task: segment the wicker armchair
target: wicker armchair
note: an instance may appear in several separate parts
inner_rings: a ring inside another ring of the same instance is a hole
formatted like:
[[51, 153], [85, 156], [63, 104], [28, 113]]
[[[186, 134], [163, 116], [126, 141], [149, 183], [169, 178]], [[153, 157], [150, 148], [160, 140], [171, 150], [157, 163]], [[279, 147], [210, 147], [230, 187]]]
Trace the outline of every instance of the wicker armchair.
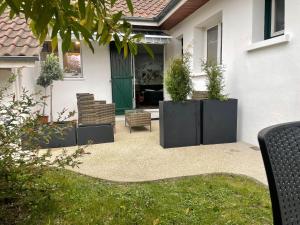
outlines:
[[77, 94], [78, 120], [79, 124], [83, 125], [98, 124], [111, 124], [114, 128], [115, 124], [115, 104], [106, 104], [106, 101], [96, 101], [94, 100], [94, 96], [93, 94], [85, 93], [84, 93]]
[[300, 225], [300, 122], [296, 122], [292, 123], [278, 125], [264, 129], [259, 133], [258, 138], [267, 175], [272, 203], [273, 211], [274, 225]]
[[98, 124], [112, 124], [113, 127], [115, 127], [115, 105], [114, 103], [110, 104], [106, 104], [106, 102], [104, 101], [95, 101], [95, 106], [96, 116], [96, 120]]
[[192, 99], [195, 100], [199, 100], [208, 99], [208, 92], [206, 91], [193, 91], [192, 95]]
[[76, 94], [77, 98], [78, 116], [78, 121], [79, 125], [88, 125], [95, 124], [97, 123], [96, 118], [96, 112], [94, 106], [94, 96], [93, 94], [85, 93], [78, 93], [80, 94]]

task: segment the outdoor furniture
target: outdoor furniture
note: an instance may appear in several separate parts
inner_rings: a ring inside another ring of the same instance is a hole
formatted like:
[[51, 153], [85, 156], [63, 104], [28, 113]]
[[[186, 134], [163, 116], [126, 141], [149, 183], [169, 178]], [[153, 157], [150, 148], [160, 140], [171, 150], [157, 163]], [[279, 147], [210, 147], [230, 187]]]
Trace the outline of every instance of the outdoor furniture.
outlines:
[[274, 225], [300, 225], [300, 122], [295, 122], [293, 123], [282, 124], [267, 128], [263, 130], [259, 133], [258, 138], [264, 162], [268, 180], [272, 204], [273, 211]]
[[132, 127], [150, 126], [150, 133], [151, 131], [151, 113], [143, 110], [126, 110], [125, 113], [125, 126], [128, 125], [131, 133]]
[[85, 93], [78, 93], [80, 94], [76, 94], [77, 98], [78, 116], [78, 123], [79, 125], [83, 125], [96, 124], [96, 116], [94, 95], [93, 94]]
[[106, 104], [106, 101], [95, 101], [95, 107], [94, 105], [96, 112], [96, 123], [99, 124], [111, 124], [114, 128], [115, 126], [115, 105], [114, 103], [110, 104]]
[[114, 141], [115, 111], [115, 107], [114, 104], [108, 104], [104, 101], [94, 101], [94, 94], [84, 93], [80, 93], [75, 96], [77, 96], [78, 116], [77, 139], [77, 145], [84, 145], [90, 142], [94, 144], [112, 142]]
[[195, 100], [199, 100], [208, 99], [208, 92], [206, 91], [193, 91], [192, 94], [192, 99]]

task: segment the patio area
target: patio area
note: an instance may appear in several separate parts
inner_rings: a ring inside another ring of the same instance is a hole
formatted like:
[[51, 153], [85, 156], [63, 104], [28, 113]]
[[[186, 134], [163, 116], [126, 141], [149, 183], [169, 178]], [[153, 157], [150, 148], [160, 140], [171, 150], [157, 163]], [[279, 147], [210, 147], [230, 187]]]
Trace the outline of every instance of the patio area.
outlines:
[[135, 128], [130, 135], [129, 128], [124, 126], [124, 121], [117, 121], [116, 125], [115, 142], [113, 143], [94, 145], [89, 146], [86, 151], [90, 153], [81, 159], [82, 163], [79, 168], [71, 169], [79, 173], [107, 180], [119, 182], [138, 182], [155, 180], [212, 173], [230, 173], [243, 175], [256, 179], [267, 186], [267, 181], [263, 163], [260, 152], [252, 148], [253, 146], [243, 143], [239, 143], [216, 145], [205, 145], [191, 147], [164, 149], [159, 145], [159, 121], [152, 121], [152, 132], [145, 128]]

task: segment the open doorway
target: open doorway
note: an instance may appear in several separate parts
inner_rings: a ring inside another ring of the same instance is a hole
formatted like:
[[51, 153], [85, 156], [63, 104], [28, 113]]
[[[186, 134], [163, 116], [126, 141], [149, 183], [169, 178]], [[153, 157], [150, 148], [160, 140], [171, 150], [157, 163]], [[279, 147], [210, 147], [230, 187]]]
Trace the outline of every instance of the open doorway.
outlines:
[[163, 79], [164, 69], [164, 45], [152, 44], [148, 46], [151, 47], [155, 57], [153, 60], [141, 46], [139, 49], [139, 53], [135, 57], [135, 98], [136, 108], [149, 109], [158, 108], [160, 100], [161, 102], [164, 98], [163, 90], [164, 90], [163, 84], [164, 78]]

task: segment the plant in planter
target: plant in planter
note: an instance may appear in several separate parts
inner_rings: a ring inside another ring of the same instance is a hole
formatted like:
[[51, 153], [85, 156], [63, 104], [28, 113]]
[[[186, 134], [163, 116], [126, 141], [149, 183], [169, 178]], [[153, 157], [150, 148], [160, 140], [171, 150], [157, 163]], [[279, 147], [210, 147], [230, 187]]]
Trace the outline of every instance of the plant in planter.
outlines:
[[207, 77], [207, 81], [208, 99], [202, 101], [202, 137], [201, 144], [212, 144], [229, 143], [236, 142], [237, 130], [237, 110], [238, 100], [229, 98], [225, 95], [223, 93], [225, 85], [224, 84], [223, 71], [224, 73], [224, 67], [210, 62], [203, 62], [202, 67]]
[[183, 58], [176, 58], [171, 61], [166, 74], [166, 88], [171, 97], [172, 101], [162, 101], [159, 103], [160, 123], [160, 143], [162, 147], [167, 148], [176, 147], [191, 146], [200, 144], [200, 101], [195, 101], [187, 100], [188, 95], [192, 92], [192, 83], [190, 77], [191, 73], [190, 68], [189, 55], [185, 54]]
[[59, 58], [52, 53], [46, 57], [46, 61], [42, 63], [41, 71], [40, 75], [37, 80], [37, 84], [43, 87], [45, 95], [43, 97], [43, 113], [42, 111], [43, 116], [41, 117], [44, 122], [48, 122], [48, 116], [45, 115], [46, 102], [47, 96], [47, 89], [50, 85], [50, 119], [51, 123], [53, 121], [52, 102], [52, 97], [53, 81], [58, 80], [62, 80], [63, 78], [63, 72], [60, 66], [58, 59]]

